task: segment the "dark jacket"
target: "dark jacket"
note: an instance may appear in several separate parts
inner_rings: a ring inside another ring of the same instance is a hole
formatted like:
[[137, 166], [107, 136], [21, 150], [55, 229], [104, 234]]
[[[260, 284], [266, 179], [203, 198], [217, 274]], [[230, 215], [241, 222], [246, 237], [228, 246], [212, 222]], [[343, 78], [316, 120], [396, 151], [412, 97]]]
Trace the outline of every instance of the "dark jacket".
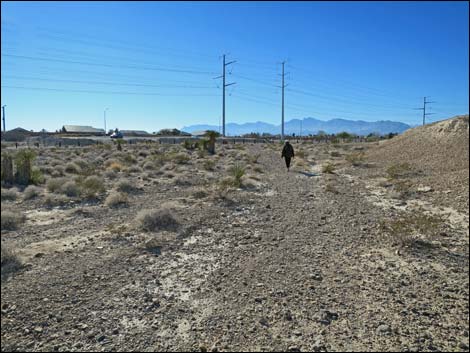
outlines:
[[294, 150], [291, 144], [290, 143], [286, 143], [283, 148], [281, 158], [283, 157], [288, 158], [293, 158], [294, 156]]

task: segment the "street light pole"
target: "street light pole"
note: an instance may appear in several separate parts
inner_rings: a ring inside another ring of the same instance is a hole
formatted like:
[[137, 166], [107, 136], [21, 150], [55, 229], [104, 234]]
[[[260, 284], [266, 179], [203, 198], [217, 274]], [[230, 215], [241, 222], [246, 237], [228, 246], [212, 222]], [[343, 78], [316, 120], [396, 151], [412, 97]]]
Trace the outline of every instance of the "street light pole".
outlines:
[[106, 136], [107, 133], [105, 132], [107, 131], [106, 128], [106, 111], [110, 108], [105, 108], [104, 113], [104, 135]]

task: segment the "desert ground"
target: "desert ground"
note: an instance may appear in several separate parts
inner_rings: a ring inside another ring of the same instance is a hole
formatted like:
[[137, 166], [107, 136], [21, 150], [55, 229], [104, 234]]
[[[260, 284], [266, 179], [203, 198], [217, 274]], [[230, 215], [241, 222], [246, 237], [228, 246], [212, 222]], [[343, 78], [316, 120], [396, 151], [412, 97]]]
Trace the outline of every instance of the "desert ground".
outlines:
[[44, 183], [26, 187], [2, 187], [2, 214], [1, 351], [469, 351], [469, 132], [467, 115], [413, 129], [389, 140], [364, 143], [314, 143], [291, 141], [296, 153], [290, 173], [281, 158], [282, 144], [217, 144], [214, 156], [185, 145], [123, 144], [120, 152], [114, 144], [82, 147], [39, 148], [33, 163], [45, 177]]

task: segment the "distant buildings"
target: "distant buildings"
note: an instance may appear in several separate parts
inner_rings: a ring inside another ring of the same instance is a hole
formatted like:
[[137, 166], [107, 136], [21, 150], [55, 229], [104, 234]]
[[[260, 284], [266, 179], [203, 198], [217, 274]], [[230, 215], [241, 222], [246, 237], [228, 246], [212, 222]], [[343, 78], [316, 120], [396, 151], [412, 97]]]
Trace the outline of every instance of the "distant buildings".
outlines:
[[104, 135], [104, 129], [102, 129], [94, 128], [90, 126], [70, 125], [64, 125], [61, 130], [62, 133], [72, 134], [76, 134], [97, 135]]
[[146, 131], [140, 130], [120, 130], [121, 133], [125, 136], [151, 136], [151, 134]]
[[155, 134], [158, 136], [191, 136], [191, 134], [181, 131], [177, 129], [162, 129]]

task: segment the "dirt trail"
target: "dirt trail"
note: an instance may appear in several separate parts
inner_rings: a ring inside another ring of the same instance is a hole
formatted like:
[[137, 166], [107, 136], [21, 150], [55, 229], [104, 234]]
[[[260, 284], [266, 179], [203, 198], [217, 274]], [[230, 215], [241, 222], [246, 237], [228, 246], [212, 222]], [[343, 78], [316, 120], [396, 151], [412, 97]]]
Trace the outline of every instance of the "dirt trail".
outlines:
[[[189, 236], [179, 236], [175, 242], [163, 248], [160, 256], [151, 256], [132, 245], [139, 236], [129, 231], [100, 237], [91, 246], [64, 257], [62, 253], [54, 253], [34, 261], [43, 261], [41, 269], [35, 266], [16, 277], [16, 288], [2, 284], [2, 350], [50, 350], [143, 351], [216, 349], [220, 351], [375, 351], [468, 350], [468, 239], [452, 250], [436, 248], [398, 255], [381, 241], [379, 222], [394, 215], [395, 209], [383, 209], [370, 201], [370, 191], [353, 179], [338, 175], [309, 176], [298, 171], [311, 172], [307, 166], [287, 173], [278, 153], [254, 145], [252, 153], [261, 152], [259, 163], [264, 171], [261, 182], [267, 187], [257, 192], [234, 192], [228, 200], [210, 203], [188, 201], [188, 206], [178, 211], [195, 227]], [[161, 201], [149, 196], [143, 203], [147, 208]], [[465, 237], [465, 230], [457, 230], [452, 236], [458, 238]], [[132, 216], [122, 213], [119, 219], [132, 221]], [[325, 190], [326, 185], [332, 185], [335, 192]]]

